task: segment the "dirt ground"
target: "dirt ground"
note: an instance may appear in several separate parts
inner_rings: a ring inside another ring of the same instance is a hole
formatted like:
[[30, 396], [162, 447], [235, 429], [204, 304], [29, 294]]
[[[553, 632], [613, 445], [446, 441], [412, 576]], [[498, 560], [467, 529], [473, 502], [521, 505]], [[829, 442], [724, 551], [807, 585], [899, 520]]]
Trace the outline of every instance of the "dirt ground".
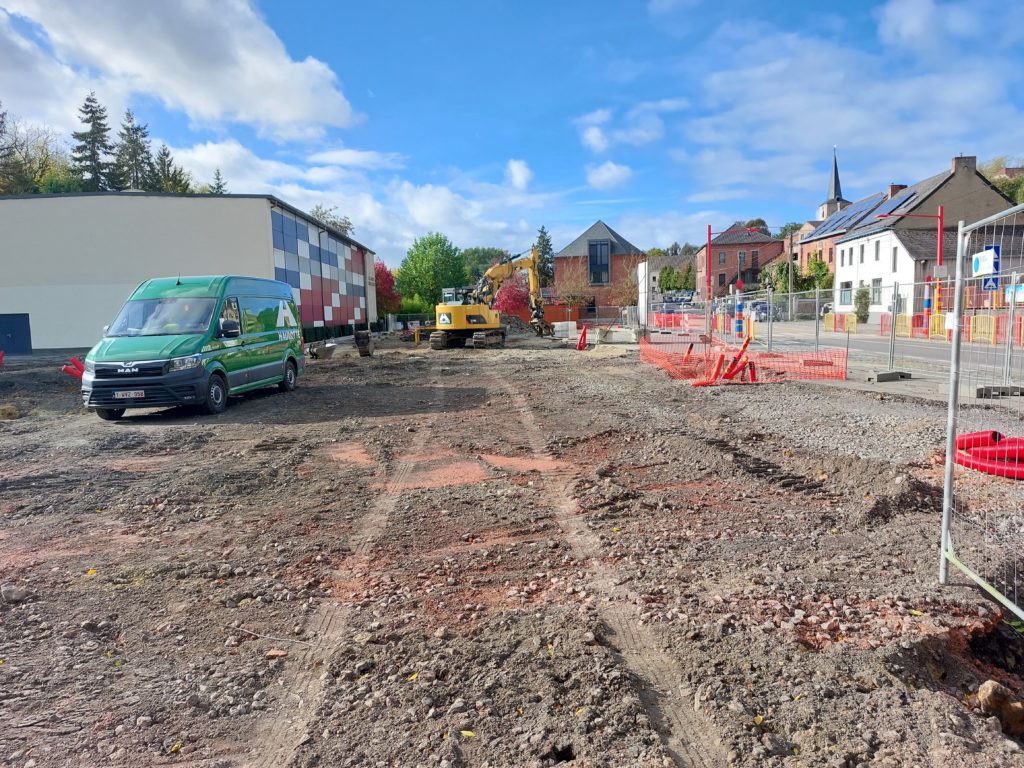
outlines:
[[[942, 440], [944, 405], [800, 383], [695, 390], [640, 362], [636, 351], [605, 349], [584, 353], [520, 339], [505, 350], [438, 350], [384, 342], [373, 357], [311, 361], [295, 393], [269, 391], [239, 398], [218, 418], [179, 410], [139, 412], [110, 424], [82, 411], [74, 385], [52, 360], [9, 360], [0, 380], [0, 581], [11, 600], [0, 603], [0, 764], [18, 766], [530, 766], [1024, 766], [1022, 746], [977, 710], [977, 686], [992, 677], [1021, 692], [1024, 647], [995, 604], [961, 581], [940, 589], [936, 581], [941, 469], [932, 459]], [[1012, 481], [989, 478], [977, 490], [989, 500], [1017, 495]]]

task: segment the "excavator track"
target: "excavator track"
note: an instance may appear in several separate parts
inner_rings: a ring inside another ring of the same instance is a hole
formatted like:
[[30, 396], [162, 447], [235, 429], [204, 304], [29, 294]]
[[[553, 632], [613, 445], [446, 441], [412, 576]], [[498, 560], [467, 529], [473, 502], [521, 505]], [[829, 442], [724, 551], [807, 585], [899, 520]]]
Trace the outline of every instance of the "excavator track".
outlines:
[[448, 333], [441, 331], [435, 331], [430, 334], [429, 339], [429, 345], [431, 349], [437, 350], [446, 349], [448, 346]]
[[472, 337], [466, 346], [477, 349], [491, 347], [505, 347], [505, 330], [500, 330], [481, 331], [474, 333]]

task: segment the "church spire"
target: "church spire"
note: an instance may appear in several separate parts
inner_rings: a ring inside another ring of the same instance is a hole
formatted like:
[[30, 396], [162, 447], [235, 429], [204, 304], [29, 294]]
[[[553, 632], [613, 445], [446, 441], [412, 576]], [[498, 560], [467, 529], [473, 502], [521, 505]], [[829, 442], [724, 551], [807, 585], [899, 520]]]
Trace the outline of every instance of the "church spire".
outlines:
[[842, 194], [839, 176], [836, 154], [836, 148], [834, 145], [833, 150], [833, 168], [829, 183], [828, 196], [827, 201], [837, 201], [842, 199]]

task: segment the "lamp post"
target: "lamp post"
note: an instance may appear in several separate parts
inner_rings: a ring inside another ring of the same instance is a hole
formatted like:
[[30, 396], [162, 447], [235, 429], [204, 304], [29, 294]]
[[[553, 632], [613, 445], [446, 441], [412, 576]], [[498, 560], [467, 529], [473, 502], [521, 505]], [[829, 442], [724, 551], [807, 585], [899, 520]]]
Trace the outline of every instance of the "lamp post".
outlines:
[[[937, 241], [935, 277], [940, 279], [945, 276], [945, 269], [943, 265], [943, 248], [944, 210], [943, 206], [938, 205], [936, 214], [899, 214], [895, 213], [885, 214], [877, 214], [874, 218], [926, 218], [937, 219]], [[940, 314], [942, 310], [941, 297], [941, 282], [935, 282], [935, 306]], [[930, 319], [931, 297], [926, 287], [925, 306], [925, 313]], [[898, 297], [894, 297], [893, 304], [893, 323], [895, 323], [895, 309], [898, 302]], [[926, 282], [931, 282], [930, 275], [926, 275]], [[930, 327], [925, 331], [930, 335]]]

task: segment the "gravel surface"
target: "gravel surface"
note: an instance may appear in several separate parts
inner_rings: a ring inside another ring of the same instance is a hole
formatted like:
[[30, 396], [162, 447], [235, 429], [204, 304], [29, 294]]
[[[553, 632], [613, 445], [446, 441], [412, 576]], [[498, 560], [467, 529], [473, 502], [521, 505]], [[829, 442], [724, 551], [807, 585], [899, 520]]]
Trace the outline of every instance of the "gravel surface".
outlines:
[[[940, 589], [936, 577], [944, 405], [800, 383], [695, 390], [640, 362], [635, 351], [601, 347], [586, 353], [521, 336], [503, 350], [431, 350], [385, 339], [373, 357], [311, 361], [297, 391], [237, 397], [219, 418], [181, 410], [137, 412], [113, 424], [81, 411], [76, 390], [51, 361], [18, 361], [0, 374], [0, 479], [0, 764], [19, 766], [553, 766], [1024, 766], [1021, 744], [978, 708], [977, 688], [990, 678], [1021, 695], [1024, 645], [997, 605], [961, 581]], [[986, 477], [963, 485], [964, 504], [1020, 507], [1015, 483]]]

